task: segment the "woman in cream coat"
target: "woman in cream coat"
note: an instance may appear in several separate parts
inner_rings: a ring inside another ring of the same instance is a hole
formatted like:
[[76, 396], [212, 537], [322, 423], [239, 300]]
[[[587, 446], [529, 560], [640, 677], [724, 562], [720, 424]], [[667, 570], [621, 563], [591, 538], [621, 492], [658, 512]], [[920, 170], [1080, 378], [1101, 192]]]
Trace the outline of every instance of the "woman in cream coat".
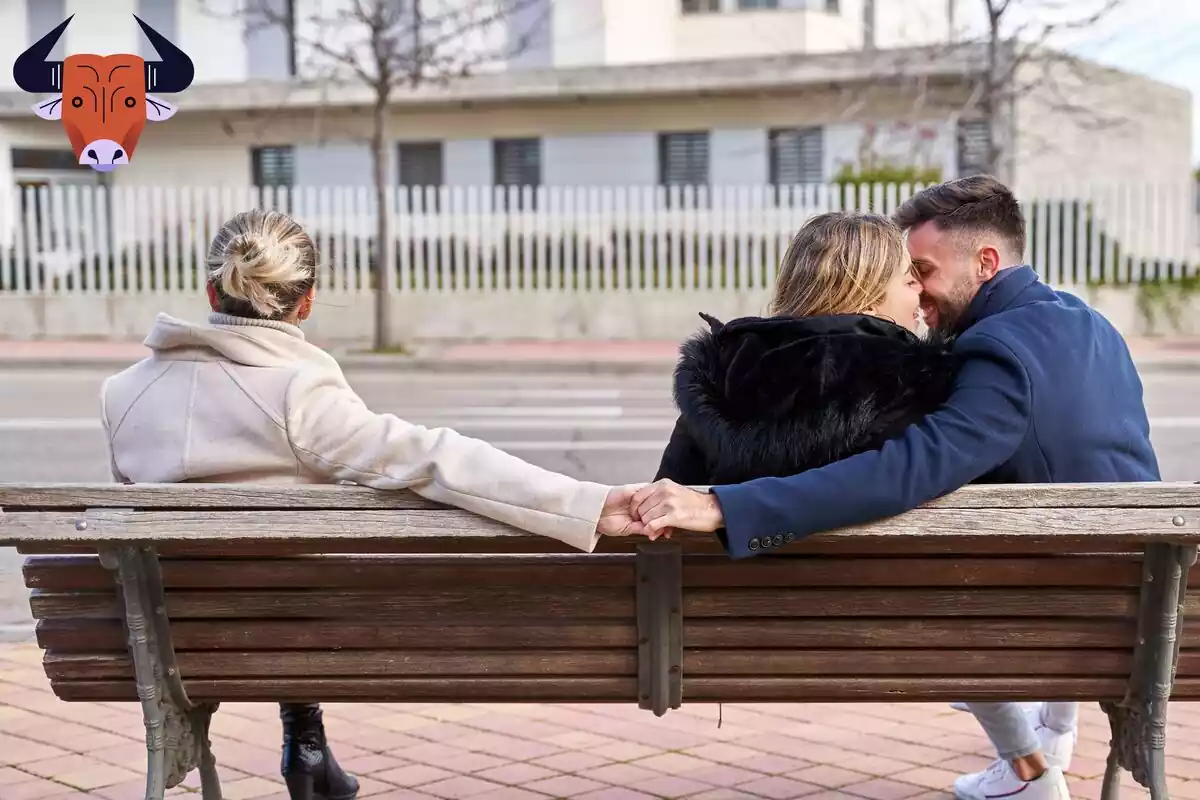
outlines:
[[[213, 311], [206, 324], [192, 324], [161, 314], [144, 342], [153, 354], [103, 383], [102, 412], [114, 479], [124, 482], [319, 483], [346, 481], [385, 490], [410, 489], [426, 498], [457, 506], [591, 553], [601, 535], [627, 535], [641, 531], [629, 515], [631, 487], [610, 488], [543, 470], [482, 442], [443, 428], [430, 429], [370, 410], [350, 386], [335, 359], [307, 341], [299, 326], [312, 313], [318, 257], [311, 239], [294, 220], [278, 212], [253, 210], [229, 219], [212, 243], [208, 256], [208, 294]], [[293, 800], [352, 800], [358, 792], [357, 780], [341, 771], [326, 744], [318, 704], [281, 704], [284, 735], [282, 771]]]

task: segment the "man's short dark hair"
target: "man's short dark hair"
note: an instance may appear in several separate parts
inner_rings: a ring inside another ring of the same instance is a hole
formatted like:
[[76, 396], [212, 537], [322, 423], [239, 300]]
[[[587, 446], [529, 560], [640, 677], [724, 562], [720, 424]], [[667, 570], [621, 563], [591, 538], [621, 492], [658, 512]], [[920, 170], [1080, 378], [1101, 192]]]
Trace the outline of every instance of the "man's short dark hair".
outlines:
[[1009, 188], [991, 175], [978, 175], [956, 179], [926, 188], [902, 204], [893, 215], [895, 221], [904, 231], [932, 221], [940, 231], [979, 233], [990, 232], [999, 234], [1009, 242], [1018, 258], [1023, 255], [1026, 247], [1026, 223], [1019, 203]]

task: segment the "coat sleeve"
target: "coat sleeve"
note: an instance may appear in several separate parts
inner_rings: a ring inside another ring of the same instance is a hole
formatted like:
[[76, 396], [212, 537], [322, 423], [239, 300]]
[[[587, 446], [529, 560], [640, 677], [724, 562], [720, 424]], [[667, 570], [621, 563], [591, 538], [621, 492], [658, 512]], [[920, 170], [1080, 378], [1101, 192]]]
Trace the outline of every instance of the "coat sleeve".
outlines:
[[535, 466], [479, 440], [463, 436], [448, 428], [428, 428], [370, 410], [337, 370], [302, 370], [292, 380], [288, 388], [285, 421], [289, 442], [298, 460], [309, 469], [327, 477], [385, 490], [409, 489], [426, 498], [465, 509], [533, 533], [553, 538], [591, 553], [599, 539], [596, 528], [609, 487], [577, 480]]
[[694, 440], [681, 416], [677, 421], [664, 451], [654, 480], [668, 479], [683, 485], [707, 485], [709, 481], [704, 455]]
[[795, 538], [897, 515], [972, 482], [1009, 460], [1023, 441], [1030, 424], [1031, 389], [1027, 372], [1010, 348], [991, 336], [979, 334], [959, 343], [965, 359], [950, 397], [942, 408], [907, 428], [902, 436], [885, 442], [880, 449], [864, 452], [826, 466], [783, 478], [764, 478], [741, 484], [713, 487], [724, 516], [726, 547], [733, 558], [741, 558], [755, 554], [757, 537], [793, 533]]

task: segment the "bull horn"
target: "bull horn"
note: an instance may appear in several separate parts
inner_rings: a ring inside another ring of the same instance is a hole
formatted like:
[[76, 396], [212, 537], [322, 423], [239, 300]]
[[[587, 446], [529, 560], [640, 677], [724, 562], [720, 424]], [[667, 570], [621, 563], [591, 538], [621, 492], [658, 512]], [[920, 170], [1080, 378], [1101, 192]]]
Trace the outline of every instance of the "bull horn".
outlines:
[[61, 91], [63, 62], [46, 60], [73, 18], [72, 14], [65, 20], [23, 52], [16, 60], [13, 67], [13, 75], [15, 82], [20, 89], [30, 93], [48, 93]]
[[161, 60], [145, 62], [146, 74], [146, 92], [155, 92], [172, 93], [182, 91], [190, 85], [194, 77], [194, 66], [192, 60], [181, 50], [134, 14], [137, 22], [159, 55]]

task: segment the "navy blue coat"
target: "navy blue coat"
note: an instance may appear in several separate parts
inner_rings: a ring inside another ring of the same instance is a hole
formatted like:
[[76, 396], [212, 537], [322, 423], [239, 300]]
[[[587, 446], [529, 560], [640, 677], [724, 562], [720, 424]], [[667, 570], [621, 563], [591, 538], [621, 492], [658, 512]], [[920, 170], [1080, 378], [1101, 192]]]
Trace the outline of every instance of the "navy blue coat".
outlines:
[[770, 542], [779, 533], [789, 542], [816, 533], [897, 515], [973, 482], [1010, 483], [1136, 482], [1161, 480], [1151, 443], [1141, 381], [1125, 342], [1111, 324], [1078, 297], [1046, 287], [1028, 265], [1006, 269], [982, 287], [965, 315], [953, 351], [963, 359], [946, 404], [879, 447], [800, 474], [711, 487], [721, 506], [725, 524], [722, 538], [732, 558], [773, 551]]

